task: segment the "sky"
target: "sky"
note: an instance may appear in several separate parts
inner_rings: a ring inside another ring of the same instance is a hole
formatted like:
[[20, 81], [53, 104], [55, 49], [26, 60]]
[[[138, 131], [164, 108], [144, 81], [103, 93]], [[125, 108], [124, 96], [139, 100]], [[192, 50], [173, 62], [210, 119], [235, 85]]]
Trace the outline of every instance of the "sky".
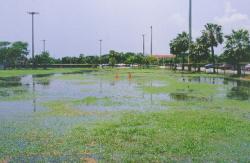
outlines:
[[[179, 33], [183, 31], [188, 31], [188, 6], [189, 0], [0, 0], [0, 41], [23, 41], [28, 42], [31, 46], [31, 16], [26, 13], [29, 11], [36, 11], [41, 14], [35, 16], [35, 50], [36, 54], [40, 53], [43, 49], [43, 43], [41, 40], [46, 40], [46, 48], [53, 57], [76, 56], [80, 54], [91, 55], [95, 55], [99, 54], [99, 40], [103, 39], [103, 53], [107, 53], [111, 50], [115, 50], [121, 52], [142, 52], [142, 34], [146, 34], [146, 52], [150, 53], [150, 26], [153, 25], [153, 50], [154, 54], [164, 54], [169, 53], [169, 42]], [[229, 34], [234, 29], [246, 28], [250, 30], [250, 0], [193, 0], [193, 37], [195, 38], [200, 36], [201, 31], [206, 23], [210, 22], [219, 24], [223, 26], [223, 34]], [[216, 49], [218, 53], [222, 48], [220, 47]]]

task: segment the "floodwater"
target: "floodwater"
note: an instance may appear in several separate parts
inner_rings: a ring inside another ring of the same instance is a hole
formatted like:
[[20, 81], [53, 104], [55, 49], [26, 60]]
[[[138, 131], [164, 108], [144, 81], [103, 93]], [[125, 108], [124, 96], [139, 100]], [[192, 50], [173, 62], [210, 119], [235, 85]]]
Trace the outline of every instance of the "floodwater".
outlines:
[[[130, 72], [126, 73], [98, 71], [83, 71], [83, 72], [63, 74], [33, 75], [29, 75], [20, 77], [0, 78], [0, 154], [0, 158], [5, 157], [5, 149], [16, 151], [21, 151], [29, 146], [29, 142], [22, 141], [21, 139], [7, 139], [10, 135], [27, 132], [35, 128], [48, 129], [58, 135], [63, 135], [66, 131], [70, 129], [75, 125], [83, 122], [90, 123], [106, 116], [100, 117], [96, 115], [91, 115], [71, 117], [63, 116], [42, 116], [39, 114], [50, 110], [42, 104], [49, 102], [60, 101], [64, 102], [84, 99], [89, 98], [95, 98], [96, 102], [92, 103], [82, 103], [75, 106], [76, 109], [87, 112], [106, 112], [129, 111], [137, 110], [138, 111], [149, 111], [157, 109], [167, 109], [166, 105], [162, 105], [162, 101], [206, 101], [207, 99], [203, 97], [189, 96], [188, 92], [152, 93], [144, 91], [143, 87], [163, 87], [168, 85], [167, 81], [162, 81], [154, 77], [144, 78], [148, 73], [137, 76]], [[240, 100], [245, 101], [250, 101], [250, 83], [222, 78], [200, 77], [189, 77], [178, 76], [177, 81], [185, 83], [201, 83], [219, 86], [218, 93], [213, 98]], [[43, 156], [33, 156], [29, 157], [19, 156], [10, 157], [12, 161], [34, 162], [43, 160]], [[47, 161], [67, 161], [66, 155], [61, 157], [46, 157]], [[85, 156], [99, 159], [99, 156]], [[75, 159], [83, 157], [82, 155], [77, 155]]]

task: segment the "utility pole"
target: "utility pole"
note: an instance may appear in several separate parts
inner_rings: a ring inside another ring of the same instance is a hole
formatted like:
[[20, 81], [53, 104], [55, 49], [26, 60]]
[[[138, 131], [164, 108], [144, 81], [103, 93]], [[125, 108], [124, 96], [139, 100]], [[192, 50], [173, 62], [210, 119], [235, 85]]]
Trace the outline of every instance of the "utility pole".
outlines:
[[34, 52], [35, 54], [35, 49], [34, 34], [34, 15], [40, 14], [37, 12], [28, 12], [28, 15], [29, 13], [32, 17], [32, 67], [35, 68], [35, 61], [34, 63], [35, 59], [34, 61], [35, 56]]
[[47, 52], [46, 51], [46, 40], [41, 40], [43, 43], [43, 53]]
[[150, 27], [151, 31], [151, 52], [150, 50], [151, 53], [151, 57], [153, 54], [153, 27], [152, 26]]
[[103, 64], [101, 63], [102, 51], [102, 41], [104, 40], [101, 39], [99, 40], [100, 44], [100, 64]]
[[143, 39], [143, 54], [145, 57], [145, 34], [142, 35]]
[[[192, 41], [192, 0], [189, 0], [189, 45], [191, 45]], [[188, 56], [188, 64], [190, 64], [190, 53]]]

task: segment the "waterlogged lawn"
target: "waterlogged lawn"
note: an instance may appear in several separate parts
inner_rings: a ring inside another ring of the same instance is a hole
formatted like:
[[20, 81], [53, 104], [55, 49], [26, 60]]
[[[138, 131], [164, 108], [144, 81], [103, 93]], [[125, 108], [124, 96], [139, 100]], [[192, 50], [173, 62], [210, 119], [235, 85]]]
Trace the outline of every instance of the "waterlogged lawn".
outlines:
[[[32, 73], [28, 75], [29, 71], [22, 73], [23, 77], [11, 78], [1, 78], [0, 83], [0, 162], [87, 162], [167, 162], [171, 161], [178, 162], [250, 162], [250, 83], [226, 79], [221, 76], [198, 74], [188, 74], [174, 73], [167, 70], [149, 69], [118, 69], [100, 70], [96, 69], [77, 72], [64, 72], [69, 70], [62, 70], [35, 75]], [[22, 90], [16, 95], [15, 90]]]

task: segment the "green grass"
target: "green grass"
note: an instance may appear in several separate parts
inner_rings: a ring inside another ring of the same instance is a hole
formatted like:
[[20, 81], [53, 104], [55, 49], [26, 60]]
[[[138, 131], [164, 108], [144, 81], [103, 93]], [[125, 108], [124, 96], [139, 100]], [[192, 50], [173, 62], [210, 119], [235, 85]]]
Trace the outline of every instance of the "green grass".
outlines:
[[52, 102], [48, 102], [41, 104], [45, 107], [49, 109], [48, 110], [40, 113], [41, 116], [49, 116], [62, 117], [60, 116], [69, 117], [73, 117], [78, 116], [76, 117], [85, 116], [95, 115], [99, 113], [92, 111], [94, 112], [90, 111], [89, 112], [80, 110], [76, 108], [73, 104], [73, 102], [69, 101], [50, 101]]
[[121, 105], [121, 103], [120, 102], [116, 102], [114, 101], [110, 98], [109, 97], [99, 98], [93, 96], [89, 96], [83, 99], [77, 100], [75, 100], [71, 101], [72, 104], [77, 105], [87, 105], [87, 106], [89, 105], [104, 106], [104, 107], [113, 106], [113, 107]]
[[180, 110], [174, 111], [167, 111], [148, 113], [127, 113], [119, 120], [99, 124], [90, 131], [84, 128], [79, 126], [72, 131], [71, 136], [77, 146], [85, 146], [91, 142], [97, 145], [92, 150], [93, 154], [99, 150], [103, 151], [103, 153], [105, 160], [115, 162], [147, 162], [178, 161], [186, 161], [191, 160], [196, 162], [205, 161], [246, 161], [249, 159], [247, 154], [250, 150], [248, 142], [250, 141], [250, 121], [236, 118], [231, 114], [207, 110], [200, 111], [188, 110], [190, 111]]

